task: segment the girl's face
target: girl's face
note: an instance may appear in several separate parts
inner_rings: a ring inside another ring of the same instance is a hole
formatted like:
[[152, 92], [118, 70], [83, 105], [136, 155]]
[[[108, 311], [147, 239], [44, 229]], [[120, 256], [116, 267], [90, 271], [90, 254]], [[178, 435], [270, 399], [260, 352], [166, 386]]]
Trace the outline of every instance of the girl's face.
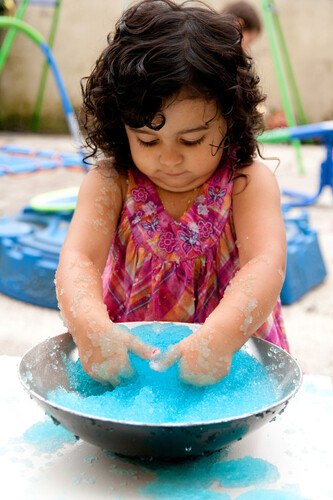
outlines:
[[[175, 99], [170, 99], [163, 108], [161, 112], [165, 118], [165, 124], [160, 130], [155, 131], [145, 126], [141, 128], [132, 128], [127, 125], [125, 127], [129, 142], [132, 158], [137, 168], [149, 178], [154, 184], [168, 191], [177, 192], [185, 192], [200, 186], [210, 177], [219, 164], [223, 151], [219, 146], [227, 130], [227, 125], [225, 120], [218, 111], [215, 101], [209, 101], [199, 98], [191, 98], [181, 94]], [[161, 118], [158, 114], [153, 122], [159, 125]]]

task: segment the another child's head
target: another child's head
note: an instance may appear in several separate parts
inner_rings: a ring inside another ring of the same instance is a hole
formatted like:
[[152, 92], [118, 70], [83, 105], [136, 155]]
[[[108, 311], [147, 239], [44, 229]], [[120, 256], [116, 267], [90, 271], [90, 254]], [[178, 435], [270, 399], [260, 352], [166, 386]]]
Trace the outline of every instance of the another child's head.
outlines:
[[226, 137], [222, 145], [225, 155], [237, 148], [237, 157], [241, 165], [251, 164], [256, 152], [256, 134], [262, 130], [262, 118], [257, 106], [263, 99], [251, 59], [243, 52], [241, 44], [241, 29], [236, 27], [232, 17], [219, 15], [204, 5], [197, 7], [184, 4], [178, 5], [170, 0], [146, 0], [135, 5], [126, 11], [117, 24], [115, 34], [108, 36], [108, 44], [97, 61], [95, 66], [83, 89], [84, 100], [85, 126], [88, 134], [87, 143], [94, 155], [99, 151], [114, 158], [116, 169], [127, 169], [133, 165], [127, 136], [124, 124], [134, 128], [146, 126], [153, 130], [161, 129], [164, 125], [163, 108], [169, 100], [184, 95], [193, 99], [200, 98], [215, 104], [216, 112], [221, 114], [227, 125]]
[[240, 24], [242, 31], [243, 36], [242, 41], [242, 46], [244, 50], [248, 50], [249, 47], [254, 40], [258, 37], [262, 30], [262, 24], [259, 15], [255, 9], [252, 5], [245, 1], [237, 1], [227, 4], [222, 10], [222, 14], [229, 14], [234, 16]]

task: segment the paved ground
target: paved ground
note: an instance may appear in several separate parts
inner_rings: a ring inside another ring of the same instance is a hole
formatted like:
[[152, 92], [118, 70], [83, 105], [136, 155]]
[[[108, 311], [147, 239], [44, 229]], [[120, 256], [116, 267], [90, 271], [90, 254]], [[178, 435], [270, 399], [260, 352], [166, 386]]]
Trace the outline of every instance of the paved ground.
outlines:
[[[283, 307], [286, 326], [292, 352], [305, 371], [314, 374], [328, 375], [333, 379], [333, 195], [333, 191], [327, 188], [316, 203], [307, 209], [310, 220], [310, 225], [318, 231], [320, 246], [327, 269], [328, 275], [325, 281], [292, 305]], [[15, 355], [22, 355], [27, 349], [46, 338], [63, 332], [64, 328], [57, 311], [30, 305], [0, 294], [0, 354]], [[62, 168], [52, 171], [21, 176], [0, 176], [0, 217], [15, 213], [28, 203], [34, 195], [61, 188], [80, 185], [84, 173]], [[266, 145], [264, 149], [264, 157], [278, 157], [281, 161], [275, 173], [281, 187], [312, 193], [316, 192], [319, 182], [320, 165], [325, 155], [325, 149], [320, 146], [302, 146], [302, 155], [306, 173], [302, 175], [297, 168], [293, 148], [285, 145]], [[45, 147], [60, 151], [75, 151], [72, 139], [67, 136], [20, 135], [0, 133], [0, 144], [16, 143], [22, 146], [32, 146], [40, 149]], [[277, 165], [276, 159], [265, 161], [274, 170]]]

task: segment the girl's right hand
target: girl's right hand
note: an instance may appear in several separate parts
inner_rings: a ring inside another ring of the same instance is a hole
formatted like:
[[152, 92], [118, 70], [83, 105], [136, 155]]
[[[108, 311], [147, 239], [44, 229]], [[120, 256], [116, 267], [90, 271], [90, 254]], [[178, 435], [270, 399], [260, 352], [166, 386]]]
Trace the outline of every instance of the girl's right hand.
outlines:
[[129, 360], [129, 352], [132, 352], [141, 358], [151, 360], [156, 356], [160, 355], [160, 350], [152, 346], [145, 344], [139, 339], [130, 333], [130, 331], [124, 327], [116, 324], [112, 324], [103, 332], [88, 334], [86, 340], [77, 342], [81, 362], [83, 370], [91, 377], [103, 384], [110, 384], [113, 386], [117, 386], [123, 381], [131, 378], [134, 372]]
[[182, 381], [188, 384], [196, 386], [203, 386], [215, 384], [228, 375], [231, 365], [233, 354], [235, 352], [231, 343], [218, 341], [217, 339], [221, 340], [221, 332], [210, 328], [204, 323], [200, 328], [177, 344], [170, 346], [167, 352], [158, 359], [151, 360], [150, 367], [156, 371], [164, 371], [174, 364], [179, 361], [179, 376]]

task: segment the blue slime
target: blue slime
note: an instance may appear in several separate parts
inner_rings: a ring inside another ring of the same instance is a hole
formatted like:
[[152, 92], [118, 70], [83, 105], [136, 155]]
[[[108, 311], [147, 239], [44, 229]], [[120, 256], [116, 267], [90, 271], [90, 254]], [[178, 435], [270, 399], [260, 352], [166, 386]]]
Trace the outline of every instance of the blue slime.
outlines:
[[[234, 355], [229, 375], [215, 385], [203, 387], [196, 387], [183, 383], [178, 376], [178, 366], [174, 365], [163, 373], [153, 371], [149, 366], [149, 362], [131, 354], [130, 359], [136, 373], [130, 380], [115, 388], [103, 386], [84, 373], [79, 359], [75, 362], [63, 355], [69, 381], [70, 390], [60, 387], [47, 393], [49, 400], [66, 409], [94, 417], [119, 421], [156, 424], [181, 423], [203, 423], [216, 420], [231, 419], [245, 414], [254, 413], [272, 405], [279, 400], [277, 385], [268, 374], [260, 363], [243, 349]], [[149, 323], [132, 328], [131, 332], [146, 342], [159, 347], [163, 353], [171, 344], [175, 344], [193, 332], [188, 326], [169, 323]]]

